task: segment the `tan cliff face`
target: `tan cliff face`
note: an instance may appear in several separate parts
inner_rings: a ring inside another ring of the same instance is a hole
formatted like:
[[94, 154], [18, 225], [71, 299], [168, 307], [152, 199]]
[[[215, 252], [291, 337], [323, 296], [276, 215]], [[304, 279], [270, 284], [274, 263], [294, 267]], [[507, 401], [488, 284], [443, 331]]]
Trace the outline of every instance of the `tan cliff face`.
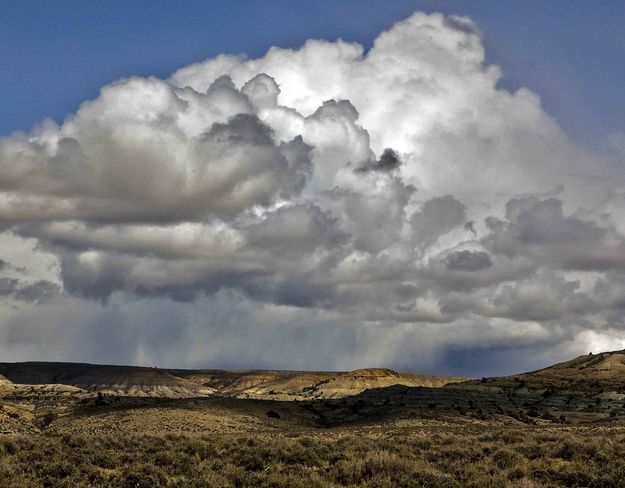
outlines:
[[390, 369], [370, 368], [346, 372], [308, 372], [286, 371], [220, 371], [216, 370], [200, 372], [173, 372], [184, 376], [185, 378], [215, 389], [217, 394], [246, 398], [293, 400], [332, 398], [341, 398], [358, 394], [370, 388], [378, 388], [395, 385], [437, 387], [453, 382], [466, 380], [466, 378], [443, 377], [410, 373], [399, 373]]
[[447, 384], [463, 380], [464, 378], [445, 377], [408, 373], [399, 373], [389, 369], [380, 369], [370, 368], [348, 372], [335, 376], [316, 386], [315, 397], [320, 398], [339, 398], [354, 395], [369, 389], [386, 387], [395, 385], [399, 385], [413, 387], [441, 387]]
[[96, 391], [108, 395], [138, 397], [189, 398], [211, 396], [272, 400], [305, 400], [343, 398], [360, 394], [366, 391], [394, 386], [440, 388], [449, 385], [453, 387], [495, 387], [519, 390], [572, 391], [598, 395], [625, 395], [625, 351], [614, 351], [583, 356], [536, 371], [509, 376], [476, 380], [458, 377], [449, 377], [399, 372], [383, 368], [369, 368], [346, 372], [326, 372], [259, 370], [182, 370], [124, 366], [40, 362], [0, 363], [0, 386], [2, 391], [19, 389], [24, 395], [34, 395], [41, 391], [53, 390], [64, 396]]
[[106, 394], [126, 396], [147, 396], [171, 398], [182, 397], [197, 397], [215, 395], [245, 398], [284, 400], [296, 400], [322, 398], [340, 398], [357, 394], [371, 388], [378, 388], [395, 385], [435, 387], [466, 379], [398, 372], [388, 369], [372, 368], [346, 372], [318, 372], [239, 370], [165, 370], [153, 368], [65, 363], [28, 362], [24, 363], [0, 363], [0, 372], [17, 384], [42, 385], [57, 384], [66, 385], [88, 391], [99, 391]]
[[99, 391], [106, 394], [132, 396], [148, 396], [168, 398], [202, 396], [213, 393], [210, 389], [204, 388], [193, 382], [175, 376], [162, 370], [153, 368], [67, 363], [26, 362], [28, 363], [0, 363], [0, 374], [10, 378], [15, 384], [24, 385], [51, 385], [56, 384], [69, 386], [88, 391]]

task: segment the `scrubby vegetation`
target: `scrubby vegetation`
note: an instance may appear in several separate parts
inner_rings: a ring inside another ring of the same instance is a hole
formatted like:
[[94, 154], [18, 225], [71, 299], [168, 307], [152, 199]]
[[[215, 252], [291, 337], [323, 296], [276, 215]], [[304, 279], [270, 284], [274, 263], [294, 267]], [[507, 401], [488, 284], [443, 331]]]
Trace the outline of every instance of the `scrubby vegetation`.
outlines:
[[176, 435], [151, 436], [145, 435], [96, 436], [64, 435], [20, 435], [0, 437], [0, 478], [2, 487], [22, 488], [31, 486], [62, 487], [100, 486], [105, 487], [304, 487], [519, 487], [621, 487], [625, 478], [625, 431], [620, 427], [548, 427], [500, 428], [467, 426], [465, 431], [455, 429], [381, 429], [321, 430], [282, 438], [276, 435], [204, 436]]
[[[609, 488], [625, 486], [625, 352], [579, 358], [535, 373], [449, 385], [443, 388], [417, 388], [400, 385], [378, 387], [340, 398], [284, 397], [294, 401], [277, 401], [275, 390], [268, 389], [269, 398], [235, 398], [225, 395], [171, 397], [172, 390], [155, 389], [143, 395], [86, 391], [67, 385], [6, 385], [0, 400], [0, 488], [47, 487], [220, 487], [224, 488], [263, 487], [323, 487], [534, 488], [569, 487]], [[301, 373], [303, 383], [287, 377], [288, 388], [305, 388], [313, 374]], [[385, 372], [365, 370], [348, 377], [360, 381]]]

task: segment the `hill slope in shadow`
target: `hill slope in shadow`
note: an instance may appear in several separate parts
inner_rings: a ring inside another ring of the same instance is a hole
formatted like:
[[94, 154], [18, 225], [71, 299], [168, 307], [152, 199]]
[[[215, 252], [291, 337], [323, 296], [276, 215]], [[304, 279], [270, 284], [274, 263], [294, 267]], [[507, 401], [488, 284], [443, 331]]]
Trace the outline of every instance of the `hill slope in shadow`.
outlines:
[[582, 355], [572, 360], [560, 363], [532, 372], [500, 377], [488, 378], [470, 383], [509, 388], [526, 388], [530, 390], [569, 391], [597, 394], [612, 392], [625, 392], [625, 351], [621, 350], [594, 354]]

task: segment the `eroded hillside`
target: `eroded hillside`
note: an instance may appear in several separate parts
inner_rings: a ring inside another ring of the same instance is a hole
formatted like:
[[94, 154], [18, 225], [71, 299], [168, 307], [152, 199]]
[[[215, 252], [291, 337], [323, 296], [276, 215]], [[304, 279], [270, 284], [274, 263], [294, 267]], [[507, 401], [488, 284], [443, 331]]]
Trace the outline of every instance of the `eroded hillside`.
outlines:
[[581, 392], [595, 395], [600, 394], [625, 394], [625, 351], [614, 351], [580, 356], [574, 359], [532, 372], [508, 376], [482, 379], [479, 383], [483, 385], [510, 388], [526, 388], [530, 390], [563, 391]]
[[249, 370], [230, 371], [226, 370], [167, 370], [154, 368], [66, 363], [27, 362], [23, 363], [0, 363], [0, 373], [16, 384], [42, 385], [59, 384], [71, 386], [88, 391], [98, 391], [108, 395], [145, 396], [168, 398], [200, 397], [214, 395], [242, 398], [289, 400], [340, 398], [360, 393], [371, 388], [380, 388], [395, 385], [431, 387], [440, 387], [450, 383], [466, 380], [466, 378], [447, 377], [398, 372], [388, 369], [369, 368], [348, 372], [316, 372]]

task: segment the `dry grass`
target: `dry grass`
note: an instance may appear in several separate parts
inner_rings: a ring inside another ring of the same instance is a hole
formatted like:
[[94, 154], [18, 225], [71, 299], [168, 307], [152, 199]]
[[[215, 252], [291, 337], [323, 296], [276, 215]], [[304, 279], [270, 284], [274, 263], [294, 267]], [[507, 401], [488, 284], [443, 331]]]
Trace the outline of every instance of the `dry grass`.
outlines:
[[[0, 455], [0, 487], [233, 487], [335, 487], [524, 488], [577, 487], [604, 488], [625, 486], [625, 397], [621, 388], [597, 395], [592, 383], [584, 383], [584, 390], [527, 389], [511, 376], [509, 388], [489, 388], [490, 380], [441, 388], [410, 388], [402, 385], [371, 389], [361, 394], [340, 399], [312, 399], [280, 402], [215, 396], [206, 398], [148, 398], [77, 392], [53, 385], [7, 386], [0, 396]], [[525, 377], [553, 381], [577, 376], [616, 382], [625, 363], [618, 353], [581, 358]], [[365, 371], [368, 376], [380, 373]]]
[[4, 436], [0, 438], [0, 478], [2, 486], [18, 488], [34, 486], [67, 487], [99, 486], [106, 487], [246, 487], [250, 486], [269, 487], [495, 487], [621, 487], [625, 478], [625, 431], [620, 427], [567, 428], [561, 427], [490, 428], [485, 425], [448, 428], [396, 426], [363, 428], [319, 429], [283, 437], [278, 434], [204, 435], [137, 435], [123, 434], [118, 436], [42, 435]]

